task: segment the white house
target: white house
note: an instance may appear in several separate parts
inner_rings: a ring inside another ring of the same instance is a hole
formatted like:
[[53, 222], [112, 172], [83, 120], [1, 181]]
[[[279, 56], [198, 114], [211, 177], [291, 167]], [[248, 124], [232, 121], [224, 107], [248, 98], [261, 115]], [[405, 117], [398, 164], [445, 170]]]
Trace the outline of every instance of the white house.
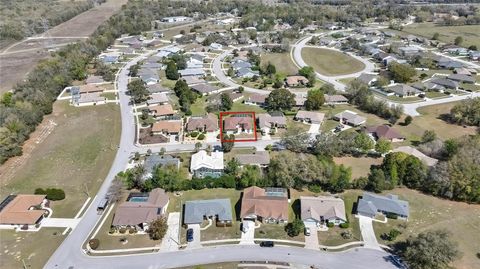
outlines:
[[192, 155], [191, 159], [190, 168], [191, 173], [196, 177], [203, 178], [209, 176], [215, 178], [220, 177], [223, 173], [224, 167], [223, 156], [223, 152], [219, 151], [214, 151], [209, 154], [204, 150], [200, 150], [200, 151]]

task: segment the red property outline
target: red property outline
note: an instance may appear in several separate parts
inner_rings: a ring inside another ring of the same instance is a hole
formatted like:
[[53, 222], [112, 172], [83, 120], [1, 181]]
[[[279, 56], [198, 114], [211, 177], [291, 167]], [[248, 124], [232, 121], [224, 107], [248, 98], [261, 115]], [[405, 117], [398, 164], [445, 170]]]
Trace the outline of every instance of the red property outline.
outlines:
[[[253, 142], [257, 141], [257, 130], [255, 112], [220, 112], [219, 116], [220, 124], [219, 123], [220, 129], [220, 141], [223, 142]], [[223, 125], [223, 121], [222, 117], [224, 116], [231, 115], [235, 115], [237, 114], [251, 114], [252, 116], [253, 122], [253, 126], [254, 138], [252, 139], [239, 139], [241, 140], [233, 139], [225, 140], [223, 137], [223, 129], [222, 131]]]

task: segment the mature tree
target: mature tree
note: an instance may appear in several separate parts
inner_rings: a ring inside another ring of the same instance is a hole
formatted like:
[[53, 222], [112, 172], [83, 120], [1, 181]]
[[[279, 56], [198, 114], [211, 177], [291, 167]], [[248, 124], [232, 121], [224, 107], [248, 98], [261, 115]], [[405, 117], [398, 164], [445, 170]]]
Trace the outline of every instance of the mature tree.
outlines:
[[136, 79], [127, 84], [127, 88], [133, 102], [138, 104], [147, 100], [150, 94], [145, 85], [143, 81], [138, 79]]
[[229, 94], [225, 92], [224, 92], [220, 95], [220, 99], [221, 103], [220, 106], [220, 110], [224, 111], [228, 111], [232, 108], [233, 102], [233, 101]]
[[402, 123], [406, 126], [408, 126], [413, 120], [413, 118], [409, 115], [407, 115], [404, 120], [404, 123]]
[[110, 201], [116, 203], [116, 202], [120, 202], [123, 196], [124, 187], [124, 181], [119, 177], [115, 177], [110, 186], [108, 192], [108, 197]]
[[399, 175], [401, 182], [405, 185], [410, 188], [417, 189], [422, 186], [427, 176], [427, 167], [423, 164], [421, 160], [416, 157], [410, 154], [401, 164], [401, 171], [399, 171]]
[[294, 237], [300, 235], [298, 234], [302, 233], [305, 227], [303, 221], [299, 218], [295, 218], [292, 222], [287, 224], [285, 227], [285, 229], [287, 233], [290, 237]]
[[348, 86], [347, 89], [347, 95], [351, 103], [360, 106], [364, 106], [367, 100], [372, 93], [370, 91], [368, 87], [368, 85], [357, 79], [351, 81]]
[[377, 142], [375, 146], [375, 151], [380, 152], [378, 153], [384, 154], [392, 150], [392, 145], [390, 141], [383, 138], [380, 138]]
[[403, 83], [409, 82], [416, 74], [416, 70], [411, 66], [407, 64], [402, 64], [395, 62], [391, 62], [393, 63], [389, 64], [388, 69], [392, 74], [393, 78], [396, 82]]
[[259, 186], [261, 185], [262, 177], [262, 172], [259, 166], [255, 165], [245, 165], [242, 170], [242, 172], [239, 181], [239, 186], [243, 188], [245, 188], [251, 186]]
[[127, 189], [143, 189], [143, 182], [144, 184], [143, 178], [145, 173], [145, 169], [142, 165], [138, 165], [133, 168], [128, 169], [124, 172], [121, 172], [117, 174], [117, 178], [118, 177], [124, 181], [127, 187]]
[[443, 230], [436, 230], [419, 233], [418, 236], [408, 238], [404, 244], [404, 247], [400, 250], [406, 262], [409, 266], [409, 268], [416, 269], [434, 269], [450, 268], [450, 263], [459, 257], [460, 252], [459, 252], [457, 244], [452, 241], [448, 232]]
[[315, 141], [313, 141], [313, 150], [315, 154], [320, 155], [334, 157], [342, 156], [342, 155], [354, 153], [356, 133], [352, 132], [341, 132], [338, 136], [334, 134], [330, 133], [323, 133], [317, 136]]
[[336, 91], [333, 84], [329, 83], [326, 83], [324, 84], [320, 87], [320, 89], [324, 94], [332, 95], [336, 94]]
[[167, 78], [167, 79], [174, 80], [178, 80], [180, 76], [178, 72], [177, 66], [175, 62], [173, 61], [169, 61], [167, 64], [166, 71], [165, 69], [165, 74]]
[[476, 126], [480, 126], [480, 97], [475, 98], [467, 99], [460, 102], [453, 107], [450, 112], [449, 117], [450, 120], [455, 123]]
[[285, 147], [287, 149], [294, 152], [307, 152], [307, 150], [311, 143], [310, 134], [304, 132], [298, 128], [288, 128], [286, 132], [282, 135], [281, 142]]
[[307, 95], [307, 99], [305, 103], [305, 106], [307, 110], [318, 110], [324, 104], [325, 100], [324, 94], [322, 90], [320, 89], [316, 89], [308, 91]]
[[432, 40], [438, 40], [440, 36], [441, 35], [437, 32], [435, 32], [432, 37]]
[[240, 165], [239, 161], [235, 158], [231, 158], [227, 163], [225, 167], [225, 173], [234, 177], [237, 178], [240, 176]]
[[275, 65], [274, 65], [270, 62], [269, 61], [265, 67], [264, 74], [270, 77], [276, 73], [276, 69]]
[[235, 137], [232, 133], [231, 135], [225, 135], [224, 137], [224, 141], [222, 141], [222, 147], [224, 152], [230, 152], [234, 145], [233, 139], [234, 141]]
[[336, 193], [341, 192], [346, 189], [350, 187], [350, 182], [352, 175], [352, 171], [351, 167], [346, 167], [342, 164], [338, 166], [336, 165], [333, 167], [331, 175], [329, 175], [328, 186], [328, 190], [331, 192]]
[[461, 45], [463, 42], [463, 37], [461, 36], [457, 36], [454, 41], [454, 44], [457, 45]]
[[266, 105], [269, 111], [270, 110], [290, 110], [295, 104], [295, 95], [286, 89], [282, 88], [283, 89], [276, 89], [272, 91], [269, 95], [266, 100]]
[[161, 217], [153, 221], [149, 224], [148, 234], [152, 240], [161, 240], [166, 234], [168, 227], [167, 221], [165, 217]]
[[145, 182], [144, 187], [145, 191], [149, 191], [155, 188], [162, 188], [168, 191], [177, 191], [183, 189], [183, 184], [188, 178], [187, 173], [183, 170], [179, 169], [174, 165], [169, 165], [165, 166], [159, 166], [155, 168], [153, 172], [152, 177]]
[[235, 72], [233, 68], [231, 67], [227, 70], [227, 74], [229, 77], [233, 77], [235, 74]]
[[422, 136], [421, 141], [421, 143], [427, 143], [433, 141], [437, 138], [437, 136], [434, 130], [426, 130]]
[[355, 138], [355, 146], [360, 150], [364, 152], [366, 152], [374, 148], [374, 142], [370, 136], [365, 133], [361, 132]]
[[196, 144], [195, 142], [195, 150], [194, 148], [195, 152], [198, 152], [202, 147], [202, 143], [201, 142], [197, 142]]
[[298, 72], [300, 76], [301, 75], [307, 78], [308, 79], [308, 83], [307, 86], [309, 87], [313, 87], [315, 83], [316, 79], [316, 77], [315, 70], [310, 66], [304, 66], [306, 67], [302, 67]]
[[372, 191], [379, 193], [385, 190], [385, 176], [384, 172], [380, 169], [376, 168], [372, 168], [368, 177], [368, 182], [365, 188]]

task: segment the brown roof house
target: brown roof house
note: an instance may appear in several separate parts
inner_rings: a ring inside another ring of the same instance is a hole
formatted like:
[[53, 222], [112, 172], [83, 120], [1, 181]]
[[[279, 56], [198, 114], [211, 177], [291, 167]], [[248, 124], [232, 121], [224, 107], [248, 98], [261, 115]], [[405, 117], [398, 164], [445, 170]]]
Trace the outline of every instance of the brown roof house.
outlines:
[[259, 151], [252, 154], [238, 154], [235, 156], [236, 160], [240, 163], [240, 166], [249, 165], [256, 165], [260, 167], [267, 167], [270, 162], [270, 158], [269, 153], [268, 151]]
[[285, 79], [285, 83], [287, 87], [295, 87], [302, 86], [308, 83], [308, 79], [306, 77], [298, 75], [294, 75], [296, 76], [289, 76]]
[[301, 212], [301, 219], [304, 221], [305, 225], [313, 224], [317, 226], [324, 225], [328, 222], [337, 225], [347, 222], [347, 218], [346, 218], [344, 201], [342, 199], [333, 197], [326, 196], [312, 197], [300, 196]]
[[[173, 120], [169, 121], [163, 121], [155, 122], [152, 126], [152, 134], [155, 135], [174, 136], [180, 136], [180, 135], [182, 131], [182, 121], [180, 120]], [[176, 137], [172, 138], [176, 139]]]
[[323, 122], [325, 115], [324, 113], [319, 112], [309, 111], [299, 110], [296, 115], [294, 119], [298, 121], [306, 122], [314, 124], [320, 124]]
[[241, 205], [241, 218], [247, 220], [256, 220], [269, 223], [279, 223], [283, 224], [288, 222], [288, 197], [287, 190], [282, 188], [269, 188], [263, 189], [255, 186], [244, 189]]
[[253, 133], [254, 123], [252, 117], [246, 116], [239, 116], [233, 115], [233, 116], [225, 118], [223, 121], [223, 132], [227, 133], [228, 134], [236, 134], [245, 133], [249, 134]]
[[113, 219], [112, 226], [119, 227], [126, 227], [128, 226], [145, 231], [148, 229], [149, 223], [157, 219], [166, 213], [169, 202], [169, 198], [163, 189], [157, 188], [148, 193], [131, 193], [127, 201], [119, 205], [116, 211]]
[[175, 112], [173, 108], [170, 104], [162, 104], [164, 105], [160, 105], [152, 106], [148, 108], [151, 112], [155, 118], [164, 118], [173, 116]]
[[265, 105], [266, 97], [267, 99], [268, 95], [262, 94], [253, 94], [246, 98], [244, 102], [244, 103], [250, 105], [256, 105], [261, 106]]
[[196, 131], [202, 132], [213, 133], [217, 131], [218, 129], [218, 120], [216, 115], [212, 113], [210, 113], [206, 115], [201, 117], [190, 117], [186, 126], [186, 130], [189, 132]]
[[348, 103], [348, 99], [345, 96], [341, 95], [326, 95], [326, 94], [324, 95], [325, 99], [325, 104], [331, 105], [340, 104], [346, 104]]
[[381, 125], [377, 126], [371, 126], [366, 128], [366, 132], [371, 135], [377, 140], [381, 138], [388, 140], [391, 142], [401, 142], [405, 140], [405, 137], [399, 133], [398, 132], [397, 130], [387, 125]]
[[8, 195], [0, 204], [0, 224], [5, 225], [35, 225], [40, 223], [47, 211], [44, 208], [47, 202], [46, 195]]
[[258, 120], [258, 128], [260, 128], [261, 129], [263, 133], [268, 133], [272, 131], [274, 132], [279, 128], [286, 128], [287, 124], [286, 117], [280, 112], [281, 113], [276, 113], [268, 114], [266, 113], [258, 114], [257, 118]]

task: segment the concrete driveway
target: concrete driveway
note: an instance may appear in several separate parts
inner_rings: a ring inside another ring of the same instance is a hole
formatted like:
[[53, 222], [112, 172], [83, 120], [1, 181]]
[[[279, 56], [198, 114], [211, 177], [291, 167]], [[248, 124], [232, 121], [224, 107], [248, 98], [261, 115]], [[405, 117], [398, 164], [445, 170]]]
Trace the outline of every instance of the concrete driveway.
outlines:
[[310, 234], [309, 236], [305, 235], [305, 248], [318, 250], [319, 249], [318, 232], [317, 226], [313, 223], [308, 223], [308, 221], [305, 225], [305, 227], [310, 229]]
[[169, 214], [167, 222], [168, 226], [167, 232], [161, 244], [160, 251], [174, 251], [178, 250], [179, 244], [179, 240], [180, 216], [180, 212], [173, 212]]
[[188, 226], [189, 230], [190, 228], [193, 229], [193, 241], [187, 243], [187, 248], [200, 248], [201, 246], [201, 232], [200, 225], [198, 224], [189, 224]]
[[240, 244], [254, 244], [255, 223], [254, 221], [245, 220], [242, 222], [242, 226], [245, 230], [245, 232], [242, 231], [241, 234], [241, 239]]
[[308, 133], [311, 134], [319, 134], [320, 132], [320, 126], [322, 125], [318, 124], [313, 124], [313, 122], [310, 126]]
[[372, 218], [364, 216], [358, 215], [361, 233], [363, 240], [365, 244], [364, 246], [368, 248], [377, 249], [381, 249], [377, 240], [375, 234], [373, 227], [373, 223]]

